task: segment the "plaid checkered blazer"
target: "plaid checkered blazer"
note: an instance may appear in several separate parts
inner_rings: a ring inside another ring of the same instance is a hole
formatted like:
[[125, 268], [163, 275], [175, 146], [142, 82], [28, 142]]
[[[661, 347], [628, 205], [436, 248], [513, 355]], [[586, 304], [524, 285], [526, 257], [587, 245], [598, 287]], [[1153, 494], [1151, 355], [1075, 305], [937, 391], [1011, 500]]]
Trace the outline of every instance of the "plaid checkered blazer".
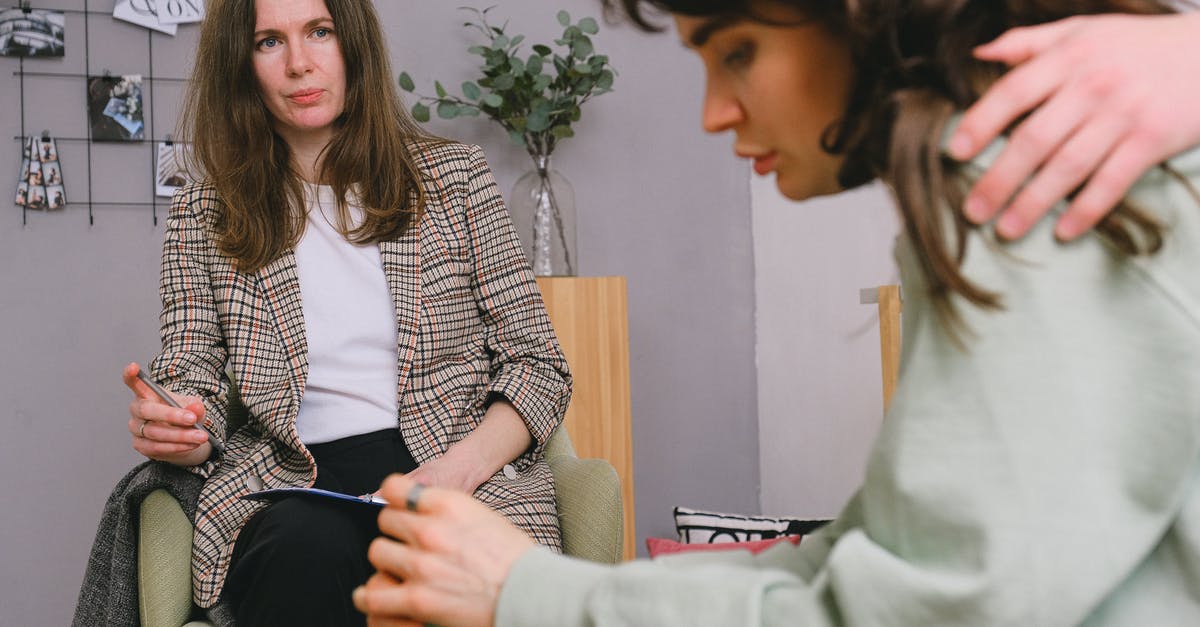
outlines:
[[[498, 472], [474, 494], [544, 545], [561, 550], [551, 475], [541, 453], [547, 438], [563, 419], [570, 397], [571, 377], [498, 188], [479, 148], [450, 143], [424, 144], [416, 155], [428, 201], [424, 217], [400, 239], [379, 243], [383, 267], [394, 303], [398, 335], [398, 428], [418, 464], [439, 456], [481, 422], [489, 395], [499, 393], [517, 407], [536, 444], [513, 463], [518, 475], [512, 480]], [[255, 273], [242, 273], [215, 247], [212, 226], [221, 205], [211, 185], [194, 183], [176, 194], [167, 221], [161, 276], [163, 352], [151, 365], [153, 375], [176, 393], [201, 396], [212, 430], [228, 443], [225, 456], [192, 469], [207, 478], [197, 505], [192, 561], [195, 601], [203, 608], [217, 602], [239, 530], [264, 504], [237, 498], [248, 492], [247, 478], [257, 475], [267, 487], [312, 486], [316, 476], [315, 462], [297, 435], [296, 418], [308, 373], [306, 338], [295, 257], [290, 250]], [[227, 434], [226, 421], [229, 372], [250, 414], [249, 423]]]

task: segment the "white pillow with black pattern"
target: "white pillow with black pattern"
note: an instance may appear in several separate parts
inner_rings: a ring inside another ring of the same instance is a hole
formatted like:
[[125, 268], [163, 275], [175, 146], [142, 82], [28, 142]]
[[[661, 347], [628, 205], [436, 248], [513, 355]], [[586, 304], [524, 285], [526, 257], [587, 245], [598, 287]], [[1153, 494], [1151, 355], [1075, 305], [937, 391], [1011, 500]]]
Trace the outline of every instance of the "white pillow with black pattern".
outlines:
[[676, 506], [674, 510], [675, 522], [680, 541], [688, 544], [710, 544], [767, 540], [783, 536], [803, 536], [826, 524], [829, 520], [812, 520], [789, 518], [777, 518], [701, 511]]

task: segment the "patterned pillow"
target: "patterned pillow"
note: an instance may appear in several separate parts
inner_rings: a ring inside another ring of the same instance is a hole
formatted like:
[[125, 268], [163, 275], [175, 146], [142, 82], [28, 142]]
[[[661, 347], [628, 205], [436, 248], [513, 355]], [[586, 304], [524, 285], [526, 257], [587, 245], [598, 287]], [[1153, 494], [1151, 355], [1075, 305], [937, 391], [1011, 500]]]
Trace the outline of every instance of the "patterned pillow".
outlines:
[[767, 540], [782, 536], [803, 536], [826, 524], [828, 520], [807, 520], [787, 518], [775, 518], [700, 511], [676, 506], [674, 513], [676, 528], [681, 542], [708, 544]]

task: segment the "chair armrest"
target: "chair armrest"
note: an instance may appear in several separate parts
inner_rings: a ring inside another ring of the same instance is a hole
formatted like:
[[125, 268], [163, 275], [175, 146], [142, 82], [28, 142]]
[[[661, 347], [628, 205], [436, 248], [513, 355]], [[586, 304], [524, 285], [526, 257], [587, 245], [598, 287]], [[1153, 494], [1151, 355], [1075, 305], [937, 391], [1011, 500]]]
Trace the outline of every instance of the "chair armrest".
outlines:
[[191, 550], [193, 535], [193, 527], [177, 501], [165, 490], [160, 489], [152, 492], [144, 499], [139, 516], [138, 553], [138, 599], [141, 623], [145, 627], [179, 627], [187, 622], [192, 612]]
[[582, 459], [569, 455], [557, 455], [547, 458], [555, 483], [555, 494], [565, 554], [594, 561], [613, 564], [621, 562], [623, 537], [623, 512], [619, 477], [609, 462], [599, 459]]

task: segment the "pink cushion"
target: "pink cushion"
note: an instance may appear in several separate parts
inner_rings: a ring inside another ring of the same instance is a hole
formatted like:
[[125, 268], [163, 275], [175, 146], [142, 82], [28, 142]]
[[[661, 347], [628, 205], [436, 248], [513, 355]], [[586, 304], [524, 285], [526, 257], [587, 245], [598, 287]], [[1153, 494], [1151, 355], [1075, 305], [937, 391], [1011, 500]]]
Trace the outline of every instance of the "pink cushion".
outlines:
[[730, 542], [707, 544], [686, 544], [671, 539], [648, 537], [646, 543], [649, 554], [651, 558], [675, 553], [734, 550], [747, 550], [756, 554], [782, 541], [787, 541], [797, 545], [801, 540], [801, 536], [781, 536], [772, 539], [743, 542]]

